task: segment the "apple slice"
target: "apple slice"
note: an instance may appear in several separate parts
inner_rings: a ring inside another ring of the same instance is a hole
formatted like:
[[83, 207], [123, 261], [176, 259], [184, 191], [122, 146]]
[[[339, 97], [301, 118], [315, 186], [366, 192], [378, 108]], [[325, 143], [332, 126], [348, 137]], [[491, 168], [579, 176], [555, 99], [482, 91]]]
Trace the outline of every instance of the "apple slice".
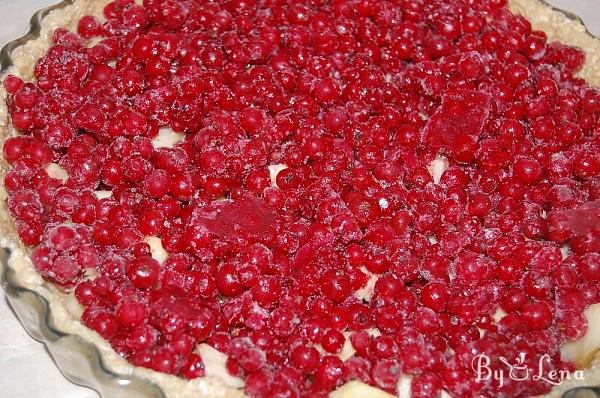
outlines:
[[433, 178], [435, 184], [438, 185], [444, 172], [446, 171], [449, 165], [448, 160], [444, 157], [439, 156], [429, 163], [428, 169]]
[[268, 168], [272, 187], [278, 187], [276, 182], [276, 178], [279, 173], [280, 172], [288, 168], [288, 166], [284, 164], [276, 164], [272, 165], [269, 165]]
[[98, 191], [94, 191], [94, 195], [95, 195], [97, 199], [103, 199], [107, 198], [112, 197], [113, 194], [112, 191], [106, 190], [96, 190]]
[[245, 383], [242, 379], [232, 376], [228, 371], [226, 367], [227, 355], [219, 351], [207, 344], [202, 343], [196, 348], [203, 361], [205, 366], [205, 375], [208, 377], [214, 377], [222, 381], [226, 385], [233, 388], [244, 388]]
[[67, 172], [61, 166], [56, 163], [51, 163], [47, 165], [45, 169], [49, 177], [65, 181], [69, 179], [69, 176]]
[[369, 278], [366, 284], [361, 288], [355, 291], [356, 298], [370, 302], [372, 297], [374, 293], [374, 288], [376, 283], [379, 278], [379, 276], [375, 274], [370, 273], [365, 267], [361, 267], [361, 271], [365, 273]]
[[170, 148], [174, 146], [178, 143], [183, 141], [185, 138], [185, 134], [178, 133], [168, 128], [162, 128], [156, 136], [152, 141], [153, 146], [155, 149], [164, 148]]
[[590, 362], [598, 351], [600, 351], [600, 303], [591, 306], [585, 310], [584, 315], [588, 322], [588, 329], [584, 337], [577, 341], [568, 342], [562, 347], [561, 354], [562, 360], [573, 362], [580, 368], [585, 368]]
[[360, 381], [356, 380], [352, 380], [335, 390], [329, 394], [329, 398], [397, 398], [397, 397], [382, 390], [364, 383]]
[[155, 236], [147, 236], [142, 240], [150, 246], [151, 257], [158, 261], [161, 265], [167, 258], [169, 254], [163, 247], [161, 239]]

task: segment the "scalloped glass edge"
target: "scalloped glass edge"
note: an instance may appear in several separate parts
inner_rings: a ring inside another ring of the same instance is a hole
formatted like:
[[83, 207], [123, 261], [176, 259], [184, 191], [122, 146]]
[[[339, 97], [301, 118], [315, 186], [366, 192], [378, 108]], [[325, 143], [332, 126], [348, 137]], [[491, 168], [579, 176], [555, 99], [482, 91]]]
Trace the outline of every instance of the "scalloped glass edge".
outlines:
[[[165, 392], [153, 383], [140, 377], [115, 373], [107, 368], [101, 354], [96, 345], [80, 336], [65, 333], [54, 327], [51, 321], [51, 310], [48, 301], [38, 293], [19, 284], [11, 275], [15, 272], [7, 265], [11, 254], [9, 249], [0, 248], [0, 283], [5, 291], [7, 300], [23, 327], [32, 338], [44, 344], [61, 373], [73, 383], [93, 389], [104, 398], [167, 398]], [[49, 12], [72, 4], [73, 0], [64, 1], [39, 10], [31, 17], [29, 30], [21, 37], [8, 43], [0, 49], [0, 76], [13, 64], [12, 53], [17, 47], [39, 37], [42, 21]], [[600, 386], [582, 386], [570, 390], [563, 394], [563, 398], [600, 398]], [[589, 30], [581, 17], [571, 12], [556, 7], [543, 0], [549, 7], [580, 23], [591, 37], [595, 37]]]
[[80, 336], [64, 333], [53, 325], [50, 307], [48, 301], [38, 293], [22, 286], [14, 280], [14, 272], [7, 264], [11, 252], [7, 249], [0, 249], [0, 261], [1, 265], [0, 282], [6, 293], [7, 300], [25, 329], [31, 337], [45, 345], [52, 358], [63, 375], [73, 383], [93, 389], [105, 398], [166, 398], [166, 394], [159, 387], [147, 380], [136, 376], [119, 374], [108, 369], [96, 345]]
[[[165, 392], [152, 382], [138, 376], [119, 374], [108, 369], [100, 352], [96, 345], [83, 337], [62, 332], [53, 325], [50, 305], [46, 299], [38, 293], [19, 284], [13, 276], [14, 272], [9, 265], [10, 249], [0, 248], [0, 283], [5, 291], [7, 300], [23, 327], [31, 337], [44, 344], [61, 373], [73, 383], [93, 389], [103, 398], [166, 398]], [[43, 19], [52, 11], [72, 4], [73, 0], [65, 0], [61, 2], [39, 10], [31, 17], [28, 31], [21, 37], [9, 42], [0, 49], [0, 76], [13, 65], [12, 54], [15, 49], [24, 44], [39, 37]]]

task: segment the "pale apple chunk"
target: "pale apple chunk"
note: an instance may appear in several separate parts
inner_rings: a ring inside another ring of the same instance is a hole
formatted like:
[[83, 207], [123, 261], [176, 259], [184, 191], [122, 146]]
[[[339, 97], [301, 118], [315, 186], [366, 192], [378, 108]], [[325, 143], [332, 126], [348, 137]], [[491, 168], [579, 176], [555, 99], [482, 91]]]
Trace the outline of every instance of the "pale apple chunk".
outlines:
[[428, 168], [429, 172], [433, 178], [434, 182], [436, 185], [440, 183], [442, 175], [448, 168], [449, 164], [447, 158], [438, 156], [429, 164]]
[[104, 190], [97, 190], [99, 191], [94, 191], [94, 195], [99, 199], [103, 199], [108, 198], [112, 196], [112, 191]]
[[276, 178], [279, 173], [283, 170], [288, 168], [288, 166], [284, 164], [276, 164], [268, 166], [270, 176], [271, 184], [272, 187], [278, 187], [276, 182]]
[[357, 380], [354, 380], [347, 383], [335, 390], [329, 394], [329, 398], [397, 398], [395, 396], [375, 387], [369, 385]]
[[226, 367], [227, 355], [219, 351], [207, 344], [201, 344], [196, 348], [203, 361], [205, 366], [205, 373], [207, 377], [214, 377], [219, 379], [226, 385], [233, 388], [243, 388], [245, 384], [243, 380], [237, 377], [231, 376]]
[[350, 338], [351, 333], [349, 332], [345, 332], [343, 333], [345, 338], [344, 344], [338, 356], [342, 361], [345, 361], [353, 356], [356, 352], [356, 351], [352, 345]]
[[166, 260], [169, 254], [162, 245], [161, 239], [157, 237], [153, 236], [146, 236], [143, 241], [147, 243], [150, 246], [151, 256], [161, 264]]
[[[329, 398], [412, 398], [412, 381], [413, 377], [409, 375], [402, 375], [399, 380], [397, 386], [397, 396], [386, 392], [380, 389], [369, 385], [357, 380], [353, 380], [343, 385], [329, 394]], [[441, 390], [440, 394], [440, 398], [452, 398], [445, 390]]]
[[412, 394], [411, 395], [412, 376], [406, 375], [402, 375], [399, 380], [397, 386], [398, 393], [398, 397], [403, 398], [410, 398]]
[[367, 283], [360, 289], [355, 292], [355, 295], [360, 299], [370, 302], [373, 294], [375, 285], [379, 277], [378, 275], [370, 273], [365, 267], [361, 267], [361, 270], [369, 276]]
[[587, 319], [588, 323], [588, 330], [584, 337], [579, 340], [566, 343], [562, 348], [562, 359], [573, 362], [580, 368], [585, 368], [600, 349], [600, 303], [591, 306], [585, 310], [584, 315]]
[[177, 144], [177, 143], [182, 142], [185, 138], [185, 134], [175, 132], [168, 128], [160, 128], [158, 135], [151, 141], [155, 149], [162, 148], [170, 148]]
[[59, 165], [55, 163], [51, 163], [46, 166], [45, 170], [47, 173], [49, 177], [60, 180], [65, 181], [69, 179], [69, 176], [67, 172]]
[[503, 317], [507, 315], [506, 312], [499, 307], [498, 307], [496, 311], [493, 316], [494, 321], [497, 323], [499, 323]]

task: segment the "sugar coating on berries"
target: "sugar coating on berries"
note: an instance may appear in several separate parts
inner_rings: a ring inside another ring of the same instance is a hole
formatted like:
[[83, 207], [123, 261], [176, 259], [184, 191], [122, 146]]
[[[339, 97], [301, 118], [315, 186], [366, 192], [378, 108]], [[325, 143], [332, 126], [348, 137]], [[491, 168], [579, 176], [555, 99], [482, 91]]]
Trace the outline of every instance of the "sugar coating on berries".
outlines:
[[506, 0], [458, 1], [213, 2], [143, 1], [118, 0], [104, 7], [103, 17], [83, 16], [73, 32], [59, 27], [52, 35], [52, 46], [35, 64], [32, 83], [11, 74], [4, 79], [7, 107], [17, 135], [4, 141], [3, 154], [10, 167], [4, 182], [16, 232], [31, 249], [31, 260], [40, 275], [79, 300], [82, 323], [104, 337], [131, 364], [190, 379], [211, 375], [253, 397], [395, 396], [433, 397], [441, 393], [464, 397], [510, 397], [545, 394], [551, 386], [532, 382], [498, 384], [469, 373], [474, 353], [490, 353], [493, 371], [504, 365], [496, 357], [517, 358], [526, 350], [528, 365], [535, 367], [545, 354], [553, 353], [544, 366], [555, 373], [587, 365], [586, 347], [598, 347], [596, 324], [600, 275], [600, 160], [600, 92], [575, 75], [586, 61], [583, 50], [547, 40], [546, 35], [506, 9]]

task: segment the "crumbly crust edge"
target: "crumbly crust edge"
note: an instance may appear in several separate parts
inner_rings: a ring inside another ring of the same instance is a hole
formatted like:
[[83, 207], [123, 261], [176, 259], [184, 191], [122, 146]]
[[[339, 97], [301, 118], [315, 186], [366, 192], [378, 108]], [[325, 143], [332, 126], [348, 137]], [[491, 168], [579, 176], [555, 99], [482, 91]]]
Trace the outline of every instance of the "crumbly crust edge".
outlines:
[[[582, 48], [586, 55], [585, 64], [577, 75], [583, 78], [592, 86], [600, 87], [600, 39], [591, 35], [579, 17], [570, 17], [541, 0], [509, 0], [509, 7], [513, 13], [521, 15], [531, 22], [534, 29], [543, 31], [547, 34], [549, 42], [556, 41]], [[560, 397], [569, 390], [577, 387], [592, 386], [600, 386], [600, 353], [596, 353], [595, 357], [584, 371], [584, 380], [578, 380], [574, 378], [565, 381], [560, 385], [555, 387], [546, 397], [556, 398]]]
[[[14, 220], [10, 215], [7, 208], [8, 195], [3, 184], [4, 177], [10, 168], [5, 159], [0, 155], [0, 246], [12, 250], [8, 265], [14, 272], [17, 281], [24, 287], [41, 295], [49, 302], [53, 326], [66, 333], [79, 336], [96, 346], [100, 352], [107, 368], [117, 374], [138, 376], [154, 383], [161, 388], [169, 398], [239, 398], [245, 396], [241, 391], [224, 385], [220, 379], [212, 377], [200, 378], [188, 381], [178, 377], [131, 365], [113, 350], [109, 343], [95, 332], [85, 326], [71, 314], [64, 296], [57, 293], [36, 271], [29, 258], [29, 250], [20, 240], [14, 226]], [[17, 75], [27, 81], [34, 79], [33, 68], [36, 60], [42, 57], [51, 45], [52, 33], [57, 27], [66, 27], [75, 31], [77, 21], [84, 15], [102, 16], [102, 9], [110, 0], [74, 0], [70, 5], [52, 11], [43, 19], [39, 37], [28, 42], [14, 50], [12, 54], [13, 64], [0, 78], [2, 81], [7, 74]], [[10, 122], [7, 106], [4, 100], [8, 94], [2, 85], [0, 94], [0, 150], [5, 139], [17, 134]]]
[[[8, 212], [7, 205], [8, 196], [3, 184], [4, 177], [9, 170], [9, 164], [0, 156], [0, 246], [11, 249], [12, 253], [8, 266], [15, 272], [19, 283], [24, 287], [34, 291], [48, 300], [54, 325], [66, 333], [80, 336], [98, 348], [107, 367], [118, 374], [139, 376], [156, 384], [171, 398], [236, 398], [245, 396], [241, 391], [224, 385], [218, 378], [201, 378], [189, 381], [170, 375], [131, 365], [114, 351], [108, 342], [71, 315], [62, 297], [46, 283], [36, 271], [29, 258], [28, 249], [20, 240], [14, 226], [14, 221]], [[580, 20], [571, 19], [561, 12], [538, 0], [509, 0], [509, 7], [514, 13], [522, 15], [532, 23], [534, 29], [541, 30], [547, 34], [550, 41], [558, 41], [583, 48], [586, 53], [586, 61], [579, 75], [592, 85], [600, 87], [600, 40], [590, 35]], [[12, 56], [14, 64], [0, 77], [2, 81], [7, 74], [14, 74], [26, 80], [33, 79], [33, 66], [36, 60], [43, 56], [51, 44], [52, 32], [59, 27], [65, 27], [73, 29], [78, 19], [85, 15], [102, 15], [102, 8], [110, 0], [74, 0], [72, 4], [50, 12], [42, 21], [42, 27], [39, 37], [15, 49]], [[600, 355], [585, 370], [585, 380], [568, 380], [551, 391], [546, 397], [559, 397], [567, 390], [576, 387], [588, 385], [600, 385]], [[0, 100], [0, 150], [5, 139], [18, 134], [12, 126], [5, 101]], [[4, 99], [7, 94], [4, 87], [0, 87], [0, 98]]]

